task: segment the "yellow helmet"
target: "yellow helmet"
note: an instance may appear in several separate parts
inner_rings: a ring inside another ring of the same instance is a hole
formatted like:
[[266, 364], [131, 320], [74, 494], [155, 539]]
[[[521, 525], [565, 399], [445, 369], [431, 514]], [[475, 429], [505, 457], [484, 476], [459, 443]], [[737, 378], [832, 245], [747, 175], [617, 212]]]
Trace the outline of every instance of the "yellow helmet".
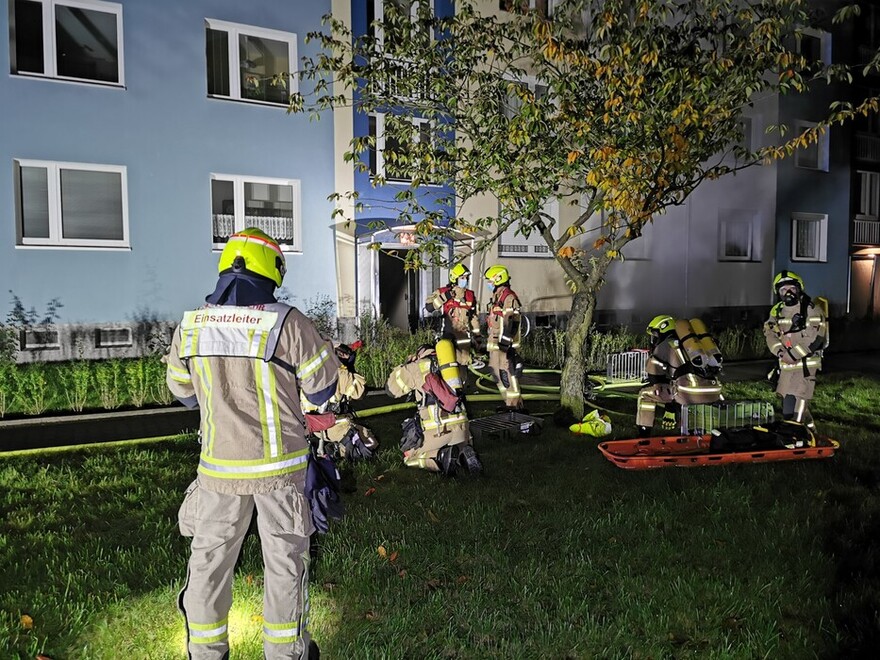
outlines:
[[782, 270], [774, 277], [773, 284], [773, 292], [778, 295], [780, 287], [787, 285], [795, 285], [799, 288], [800, 292], [804, 292], [805, 288], [803, 279], [795, 273], [787, 270]]
[[450, 282], [456, 282], [459, 278], [471, 275], [470, 274], [470, 270], [462, 263], [458, 263], [450, 269], [449, 274], [449, 278]]
[[675, 325], [675, 321], [673, 317], [668, 315], [657, 315], [649, 323], [645, 332], [649, 335], [662, 335], [673, 330]]
[[278, 243], [258, 228], [251, 227], [230, 236], [221, 254], [218, 266], [219, 273], [245, 271], [265, 277], [275, 282], [276, 286], [281, 286], [286, 270], [285, 257]]
[[483, 276], [496, 286], [509, 282], [510, 278], [507, 268], [501, 265], [493, 265], [486, 270]]

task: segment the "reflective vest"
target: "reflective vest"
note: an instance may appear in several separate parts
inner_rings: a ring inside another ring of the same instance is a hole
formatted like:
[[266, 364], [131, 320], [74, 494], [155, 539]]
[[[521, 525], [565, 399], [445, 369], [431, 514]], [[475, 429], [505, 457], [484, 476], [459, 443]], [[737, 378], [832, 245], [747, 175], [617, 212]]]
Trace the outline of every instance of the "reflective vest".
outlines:
[[295, 308], [276, 303], [251, 307], [213, 306], [187, 312], [175, 333], [168, 356], [167, 379], [169, 387], [178, 398], [196, 397], [201, 411], [201, 452], [198, 470], [203, 485], [211, 490], [240, 494], [264, 492], [302, 481], [308, 453], [303, 414], [300, 405], [300, 387], [306, 395], [325, 391], [335, 384], [339, 363], [329, 343], [320, 336], [311, 321]]

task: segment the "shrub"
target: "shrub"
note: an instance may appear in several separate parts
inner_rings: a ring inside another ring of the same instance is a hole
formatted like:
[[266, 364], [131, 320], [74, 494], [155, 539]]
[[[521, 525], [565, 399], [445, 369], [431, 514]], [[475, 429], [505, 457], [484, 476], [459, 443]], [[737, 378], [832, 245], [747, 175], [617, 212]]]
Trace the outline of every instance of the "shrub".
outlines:
[[519, 353], [528, 366], [550, 369], [561, 369], [565, 359], [565, 334], [563, 330], [543, 328], [535, 328], [524, 337]]
[[88, 401], [92, 378], [91, 365], [86, 360], [75, 360], [58, 369], [58, 379], [64, 390], [65, 398], [71, 410], [78, 412], [82, 411]]
[[142, 359], [126, 361], [124, 365], [124, 374], [127, 394], [129, 402], [134, 406], [139, 407], [143, 406], [148, 398], [150, 390], [150, 376], [146, 360]]
[[123, 371], [121, 361], [116, 359], [112, 359], [100, 363], [96, 366], [95, 373], [95, 379], [98, 395], [102, 406], [106, 409], [113, 409], [119, 407], [122, 402], [122, 375]]
[[145, 359], [149, 385], [149, 391], [152, 393], [153, 401], [162, 404], [169, 404], [175, 399], [166, 385], [166, 366], [161, 356], [154, 355]]
[[11, 369], [15, 386], [15, 399], [22, 412], [31, 415], [39, 415], [46, 411], [49, 406], [50, 395], [49, 390], [49, 381], [46, 376], [46, 371], [44, 363], [35, 363]]
[[387, 319], [375, 317], [371, 312], [366, 312], [358, 318], [358, 335], [365, 345], [357, 352], [356, 370], [365, 377], [368, 387], [383, 387], [392, 369], [401, 364], [421, 345], [434, 343], [434, 332], [429, 328], [420, 328], [413, 334], [390, 325]]
[[0, 360], [0, 418], [4, 417], [12, 401], [12, 388], [14, 383], [12, 371], [15, 367], [11, 363], [4, 360]]
[[333, 340], [337, 338], [338, 334], [338, 327], [335, 312], [336, 305], [330, 296], [326, 295], [320, 295], [309, 299], [304, 314], [312, 320], [320, 334], [327, 339]]

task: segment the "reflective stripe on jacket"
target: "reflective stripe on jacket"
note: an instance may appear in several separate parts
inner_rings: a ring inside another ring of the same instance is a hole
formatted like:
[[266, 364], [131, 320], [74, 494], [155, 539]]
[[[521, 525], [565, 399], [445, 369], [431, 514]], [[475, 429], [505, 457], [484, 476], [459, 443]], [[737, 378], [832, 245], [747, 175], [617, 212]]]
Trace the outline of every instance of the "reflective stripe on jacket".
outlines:
[[319, 334], [311, 321], [295, 308], [277, 303], [252, 307], [212, 306], [186, 313], [175, 333], [168, 355], [167, 384], [174, 395], [182, 399], [196, 396], [201, 412], [201, 456], [198, 470], [204, 486], [215, 491], [236, 494], [260, 493], [303, 482], [308, 450], [300, 401], [300, 389], [307, 395], [323, 392], [334, 386], [340, 364], [332, 348]]

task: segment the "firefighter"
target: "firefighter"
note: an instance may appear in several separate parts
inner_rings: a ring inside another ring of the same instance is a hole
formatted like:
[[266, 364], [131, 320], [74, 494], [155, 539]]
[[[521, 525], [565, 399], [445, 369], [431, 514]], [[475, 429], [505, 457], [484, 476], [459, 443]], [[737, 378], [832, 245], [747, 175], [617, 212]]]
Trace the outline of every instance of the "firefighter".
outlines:
[[676, 319], [668, 315], [658, 315], [651, 320], [646, 329], [651, 345], [651, 353], [646, 366], [648, 385], [640, 390], [638, 397], [636, 423], [640, 437], [650, 436], [654, 422], [657, 404], [665, 404], [665, 412], [660, 424], [664, 431], [674, 431], [679, 423], [678, 414], [682, 404], [712, 403], [721, 399], [721, 385], [718, 379], [721, 367], [722, 358], [717, 346], [699, 319]]
[[192, 538], [187, 577], [178, 602], [186, 621], [188, 658], [203, 660], [224, 658], [229, 656], [228, 622], [235, 565], [255, 509], [264, 565], [263, 648], [266, 659], [317, 657], [317, 647], [308, 633], [309, 538], [315, 528], [303, 490], [309, 452], [300, 401], [300, 390], [314, 405], [322, 405], [335, 393], [339, 362], [331, 346], [319, 334], [312, 321], [295, 308], [277, 302], [274, 293], [285, 275], [285, 257], [277, 242], [258, 229], [249, 228], [230, 236], [219, 260], [219, 280], [205, 307], [185, 313], [174, 334], [167, 358], [167, 385], [183, 404], [200, 409], [200, 459], [195, 480], [187, 490], [179, 514], [180, 532]]
[[462, 381], [466, 383], [467, 367], [472, 361], [471, 346], [479, 344], [481, 333], [474, 291], [468, 288], [470, 271], [464, 264], [458, 263], [449, 270], [449, 284], [435, 290], [427, 300], [425, 307], [428, 312], [442, 314], [442, 327], [440, 333], [441, 338], [448, 338], [453, 341], [456, 351], [456, 358], [462, 374]]
[[813, 429], [815, 425], [808, 409], [808, 403], [813, 397], [817, 372], [821, 370], [823, 351], [827, 345], [828, 329], [825, 311], [806, 294], [803, 279], [791, 271], [783, 270], [776, 275], [773, 281], [773, 291], [779, 301], [773, 306], [763, 329], [768, 348], [778, 359], [776, 392], [782, 399], [783, 419], [799, 422]]
[[446, 368], [441, 368], [441, 360], [449, 360], [437, 354], [454, 354], [454, 346], [450, 339], [441, 339], [436, 346], [425, 345], [392, 371], [386, 384], [386, 391], [396, 399], [414, 391], [418, 408], [418, 417], [404, 420], [401, 444], [405, 466], [420, 468], [450, 476], [465, 472], [475, 475], [482, 473], [482, 464], [472, 444], [457, 367], [447, 364]]
[[521, 304], [517, 295], [510, 286], [510, 278], [508, 270], [503, 265], [493, 265], [485, 271], [484, 276], [492, 293], [487, 312], [487, 346], [489, 357], [489, 365], [505, 406], [501, 410], [514, 411], [523, 409], [519, 380], [522, 373], [523, 364], [516, 349], [520, 346], [521, 324]]
[[341, 344], [334, 349], [341, 364], [338, 371], [337, 389], [331, 399], [322, 406], [314, 406], [301, 391], [301, 402], [304, 412], [331, 413], [335, 416], [335, 422], [332, 427], [318, 434], [319, 444], [318, 451], [319, 455], [326, 453], [333, 458], [339, 457], [352, 461], [372, 458], [378, 449], [378, 441], [370, 429], [355, 422], [356, 417], [351, 402], [364, 396], [366, 392], [365, 377], [356, 372], [354, 365], [357, 352], [347, 344]]

